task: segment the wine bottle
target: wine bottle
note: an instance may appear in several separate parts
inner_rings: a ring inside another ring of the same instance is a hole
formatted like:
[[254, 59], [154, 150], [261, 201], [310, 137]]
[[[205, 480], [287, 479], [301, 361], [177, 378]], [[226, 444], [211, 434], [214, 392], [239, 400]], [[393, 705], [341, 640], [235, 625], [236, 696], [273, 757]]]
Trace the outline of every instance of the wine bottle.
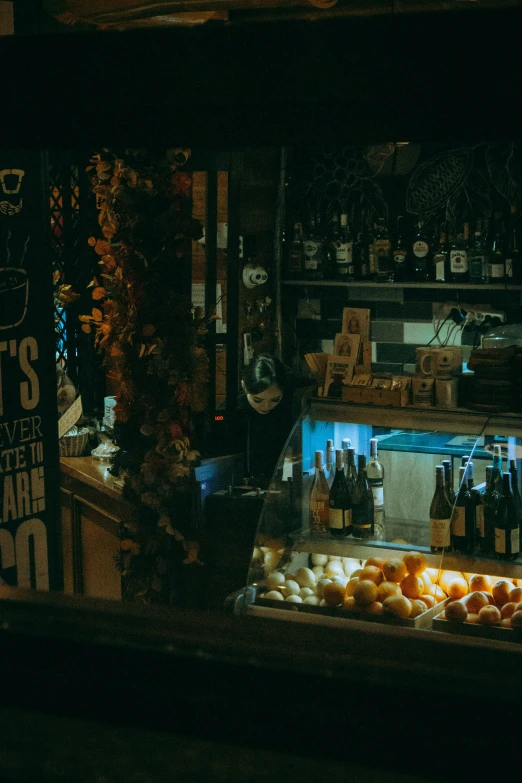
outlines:
[[310, 219], [309, 230], [303, 241], [304, 263], [304, 274], [305, 278], [315, 280], [324, 278], [326, 263], [322, 237], [320, 235], [319, 228], [314, 217]]
[[347, 460], [345, 463], [345, 472], [350, 490], [351, 494], [353, 495], [357, 482], [357, 470], [355, 460], [355, 449], [351, 447], [347, 449]]
[[394, 269], [394, 278], [395, 282], [403, 282], [407, 281], [408, 277], [407, 260], [408, 262], [408, 251], [407, 242], [404, 236], [404, 219], [402, 215], [397, 218], [397, 232], [392, 252]]
[[455, 503], [451, 520], [451, 539], [452, 545], [455, 551], [465, 554], [471, 554], [473, 550], [475, 531], [475, 517], [473, 511], [473, 501], [467, 486], [466, 475], [466, 467], [459, 467], [459, 489]]
[[499, 505], [499, 510], [496, 521], [495, 532], [495, 557], [500, 560], [513, 560], [518, 557], [520, 546], [520, 519], [512, 492], [511, 483], [511, 473], [507, 471], [503, 473], [503, 493]]
[[493, 475], [493, 479], [497, 492], [502, 496], [503, 488], [503, 463], [502, 459], [501, 446], [498, 444], [494, 444], [493, 468], [494, 467]]
[[385, 514], [384, 499], [384, 488], [383, 484], [384, 476], [384, 469], [381, 463], [378, 459], [378, 438], [370, 438], [370, 461], [366, 468], [367, 477], [372, 490], [374, 505], [374, 523], [375, 531], [382, 535], [384, 532]]
[[352, 533], [355, 538], [371, 538], [374, 534], [374, 506], [373, 493], [367, 476], [366, 457], [364, 454], [358, 454], [358, 461], [357, 480], [355, 497], [352, 502]]
[[455, 499], [455, 493], [453, 487], [453, 473], [451, 464], [451, 460], [443, 460], [442, 465], [444, 468], [445, 488], [449, 503], [453, 506]]
[[332, 439], [327, 439], [326, 446], [326, 457], [325, 474], [328, 482], [331, 486], [331, 479], [333, 479], [334, 470], [335, 464], [335, 451]]
[[480, 506], [480, 492], [474, 488], [474, 463], [467, 458], [462, 458], [467, 460], [463, 465], [466, 470], [466, 477], [468, 489], [471, 495], [474, 520], [474, 539], [475, 543], [478, 543], [479, 539], [477, 515], [477, 510]]
[[[509, 462], [509, 472], [511, 473], [512, 479], [511, 484], [512, 488], [512, 492], [519, 517], [520, 520], [522, 520], [522, 498], [519, 490], [518, 481], [518, 472], [515, 459], [511, 459]], [[521, 523], [521, 535], [522, 533], [522, 521]]]
[[479, 545], [481, 554], [488, 555], [493, 555], [494, 551], [496, 520], [499, 508], [500, 497], [494, 485], [494, 468], [492, 464], [486, 467], [486, 488], [483, 499], [483, 527], [480, 531]]
[[340, 230], [335, 238], [334, 246], [336, 269], [336, 277], [342, 280], [346, 280], [350, 281], [355, 279], [355, 275], [353, 255], [353, 239], [348, 222], [348, 217], [346, 213], [342, 213], [340, 221], [341, 226]]
[[348, 450], [351, 446], [351, 441], [348, 437], [342, 440], [341, 446], [343, 454], [343, 463], [345, 474], [347, 476], [348, 454]]
[[293, 234], [292, 241], [289, 252], [288, 263], [288, 276], [298, 279], [303, 276], [304, 268], [303, 230], [301, 222], [295, 222], [293, 229]]
[[348, 482], [343, 469], [343, 454], [342, 450], [336, 450], [336, 471], [330, 491], [329, 500], [329, 528], [331, 536], [337, 537], [350, 535], [352, 523], [352, 501], [350, 492]]
[[445, 486], [445, 469], [443, 465], [439, 465], [435, 467], [436, 475], [436, 483], [435, 490], [430, 507], [430, 547], [432, 553], [440, 553], [450, 551], [450, 527], [452, 510], [452, 506], [447, 496], [447, 492]]
[[329, 531], [329, 489], [323, 469], [323, 461], [324, 457], [323, 452], [320, 450], [315, 452], [315, 473], [310, 494], [309, 506], [310, 514], [310, 528], [312, 533], [318, 535], [327, 535]]
[[375, 274], [374, 278], [376, 282], [393, 282], [394, 278], [394, 274], [391, 242], [384, 218], [378, 218], [377, 227], [373, 245], [374, 253]]

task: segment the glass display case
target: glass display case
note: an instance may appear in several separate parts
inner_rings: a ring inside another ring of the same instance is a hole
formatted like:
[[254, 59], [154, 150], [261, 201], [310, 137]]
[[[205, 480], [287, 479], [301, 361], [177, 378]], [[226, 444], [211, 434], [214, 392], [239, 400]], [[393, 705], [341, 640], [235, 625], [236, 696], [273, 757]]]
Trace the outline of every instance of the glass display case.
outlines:
[[[335, 624], [369, 622], [390, 624], [520, 643], [522, 639], [522, 559], [519, 555], [521, 509], [519, 482], [522, 435], [522, 417], [515, 415], [490, 415], [464, 411], [425, 410], [411, 407], [395, 408], [353, 404], [317, 398], [312, 400], [293, 428], [273, 474], [259, 522], [246, 585], [236, 602], [234, 611], [301, 622]], [[337, 469], [349, 478], [345, 483], [341, 476], [336, 483], [348, 488], [348, 500], [339, 502], [339, 492], [332, 488], [336, 468], [331, 450], [339, 452]], [[315, 491], [322, 480], [321, 472], [327, 480], [327, 506], [343, 506], [323, 515], [324, 496]], [[506, 481], [513, 486], [513, 496], [509, 496]], [[370, 440], [377, 446], [370, 452]]]

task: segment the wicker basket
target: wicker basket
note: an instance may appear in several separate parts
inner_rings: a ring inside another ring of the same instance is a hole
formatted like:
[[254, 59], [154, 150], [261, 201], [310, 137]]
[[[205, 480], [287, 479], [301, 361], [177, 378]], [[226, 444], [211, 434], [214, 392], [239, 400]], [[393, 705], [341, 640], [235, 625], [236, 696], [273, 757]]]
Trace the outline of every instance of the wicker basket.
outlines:
[[72, 427], [59, 441], [59, 450], [60, 456], [69, 457], [78, 457], [83, 455], [89, 440], [89, 432], [88, 428], [82, 428]]

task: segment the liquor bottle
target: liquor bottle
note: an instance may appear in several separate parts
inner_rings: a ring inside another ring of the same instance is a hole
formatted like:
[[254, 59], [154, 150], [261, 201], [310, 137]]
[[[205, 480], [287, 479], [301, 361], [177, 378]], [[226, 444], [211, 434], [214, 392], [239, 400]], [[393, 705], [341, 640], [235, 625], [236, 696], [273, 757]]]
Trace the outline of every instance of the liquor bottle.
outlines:
[[346, 536], [351, 534], [352, 520], [352, 501], [348, 482], [343, 469], [343, 454], [342, 450], [336, 450], [336, 469], [334, 479], [330, 490], [329, 501], [329, 525], [330, 535], [334, 537]]
[[505, 257], [505, 273], [506, 283], [511, 284], [520, 284], [522, 281], [522, 262], [517, 231], [517, 208], [513, 204], [510, 209], [510, 225], [509, 234]]
[[374, 278], [376, 282], [392, 282], [394, 278], [391, 242], [384, 218], [379, 218], [377, 224], [373, 245], [375, 272]]
[[376, 274], [375, 254], [374, 249], [374, 241], [376, 234], [376, 223], [372, 224], [371, 220], [368, 216], [368, 252], [369, 268], [370, 278], [374, 278]]
[[501, 447], [498, 443], [494, 445], [493, 466], [493, 481], [496, 489], [500, 496], [502, 495], [503, 487], [503, 464], [502, 460]]
[[451, 520], [451, 539], [452, 545], [455, 551], [465, 554], [471, 554], [473, 550], [475, 534], [475, 518], [472, 497], [467, 487], [466, 474], [466, 467], [459, 467], [459, 489], [455, 503]]
[[487, 283], [489, 280], [489, 264], [482, 234], [482, 220], [477, 220], [474, 236], [470, 247], [469, 258], [469, 282], [477, 284]]
[[436, 475], [436, 483], [435, 490], [430, 507], [430, 547], [432, 553], [439, 553], [446, 552], [451, 550], [450, 541], [450, 529], [452, 510], [452, 505], [448, 499], [445, 487], [445, 470], [443, 465], [439, 465], [435, 467]]
[[329, 529], [329, 489], [323, 469], [323, 452], [319, 450], [315, 452], [315, 473], [310, 494], [309, 504], [310, 518], [310, 529], [313, 534], [320, 535], [328, 535]]
[[327, 439], [326, 444], [326, 454], [325, 475], [327, 480], [332, 479], [334, 474], [335, 458], [335, 451], [332, 439]]
[[[509, 462], [509, 471], [512, 477], [511, 485], [512, 489], [512, 492], [519, 517], [522, 521], [522, 498], [519, 490], [518, 481], [518, 472], [516, 464], [516, 460], [512, 459]], [[522, 529], [522, 523], [521, 525], [521, 531]]]
[[304, 275], [306, 279], [323, 279], [326, 264], [322, 237], [318, 234], [318, 229], [316, 225], [316, 220], [312, 217], [310, 221], [308, 233], [304, 239], [303, 245], [304, 255]]
[[371, 275], [370, 268], [370, 245], [371, 247], [373, 256], [373, 245], [367, 225], [363, 221], [363, 230], [358, 235], [357, 245], [356, 250], [357, 254], [356, 263], [356, 276], [361, 279], [369, 279]]
[[288, 263], [288, 272], [289, 276], [298, 279], [303, 276], [304, 268], [303, 230], [301, 222], [295, 222], [293, 229], [293, 234], [292, 241], [289, 252]]
[[384, 489], [383, 485], [384, 471], [382, 464], [378, 459], [378, 438], [370, 438], [370, 460], [366, 468], [367, 477], [372, 490], [374, 505], [374, 524], [375, 532], [382, 536], [384, 532], [385, 515], [384, 500]]
[[345, 474], [347, 476], [347, 468], [348, 456], [347, 452], [351, 445], [351, 441], [348, 437], [342, 440], [341, 447], [343, 454], [343, 463]]
[[439, 242], [433, 257], [433, 265], [435, 273], [435, 280], [438, 282], [449, 282], [449, 250], [447, 244], [445, 230], [441, 230], [439, 236]]
[[366, 457], [364, 454], [359, 454], [358, 458], [357, 483], [355, 496], [352, 501], [352, 533], [355, 538], [371, 538], [374, 534], [374, 506], [372, 489], [367, 476]]
[[468, 281], [468, 252], [467, 245], [464, 240], [464, 234], [460, 232], [452, 244], [450, 251], [450, 274], [452, 282], [462, 283]]
[[321, 228], [321, 220], [319, 214], [315, 220], [318, 227], [318, 233], [323, 242], [323, 251], [325, 260], [324, 275], [324, 279], [333, 279], [337, 277], [336, 258], [336, 243], [339, 236], [339, 221], [337, 213], [333, 213], [327, 229], [323, 231]]
[[503, 250], [502, 233], [500, 230], [496, 232], [493, 242], [490, 254], [490, 262], [489, 266], [491, 283], [500, 283], [504, 282], [505, 276], [505, 259]]
[[393, 247], [392, 256], [393, 254], [394, 280], [397, 282], [404, 282], [408, 280], [408, 271], [407, 267], [408, 257], [408, 251], [407, 242], [404, 233], [404, 216], [398, 216], [397, 221], [397, 233]]
[[455, 499], [455, 494], [453, 486], [453, 473], [451, 464], [451, 460], [442, 460], [442, 466], [444, 467], [445, 489], [448, 499], [449, 503], [453, 506]]
[[422, 282], [426, 282], [430, 280], [432, 265], [432, 256], [430, 239], [425, 229], [423, 220], [419, 219], [417, 223], [417, 228], [416, 233], [413, 239], [412, 248], [412, 256], [413, 276], [416, 281]]
[[486, 489], [483, 498], [483, 527], [480, 531], [479, 545], [481, 554], [490, 555], [494, 555], [495, 534], [496, 520], [499, 508], [500, 497], [494, 485], [493, 477], [494, 471], [493, 464], [486, 467]]
[[335, 251], [336, 273], [336, 278], [344, 280], [355, 280], [355, 273], [353, 253], [353, 238], [348, 223], [347, 214], [342, 212], [340, 222], [340, 230], [334, 244]]
[[511, 488], [511, 473], [507, 471], [503, 473], [503, 493], [500, 499], [498, 515], [497, 516], [495, 530], [495, 557], [500, 560], [515, 560], [518, 556], [520, 545], [520, 519]]
[[357, 470], [355, 460], [355, 448], [349, 447], [346, 453], [347, 455], [345, 463], [345, 472], [352, 497], [354, 494], [357, 482]]

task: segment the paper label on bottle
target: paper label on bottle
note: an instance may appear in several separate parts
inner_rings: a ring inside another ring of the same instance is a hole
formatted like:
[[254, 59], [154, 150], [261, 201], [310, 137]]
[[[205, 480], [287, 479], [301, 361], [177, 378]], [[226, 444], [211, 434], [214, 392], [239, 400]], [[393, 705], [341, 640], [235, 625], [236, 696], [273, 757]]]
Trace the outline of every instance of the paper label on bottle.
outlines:
[[379, 239], [374, 241], [374, 248], [373, 246], [375, 256], [379, 256], [388, 255], [391, 247], [391, 243], [389, 239]]
[[372, 486], [372, 492], [374, 504], [374, 509], [383, 508], [384, 504], [383, 490], [383, 486]]
[[465, 507], [455, 507], [451, 521], [451, 530], [454, 536], [463, 537], [466, 535], [465, 524]]
[[481, 538], [485, 537], [484, 509], [484, 508], [481, 504], [476, 507], [476, 527], [478, 531]]
[[506, 541], [505, 530], [501, 529], [495, 528], [495, 552], [502, 554], [506, 553]]
[[450, 540], [449, 542], [450, 537], [449, 533], [450, 529], [450, 519], [436, 519], [430, 518], [430, 545], [434, 547], [440, 548], [449, 546]]
[[344, 515], [344, 519], [345, 527], [348, 528], [352, 526], [352, 508], [345, 510]]
[[497, 279], [504, 277], [504, 264], [500, 263], [490, 263], [490, 277]]
[[329, 527], [335, 529], [344, 529], [344, 516], [343, 509], [336, 509], [330, 507], [329, 512]]
[[482, 277], [485, 270], [485, 255], [473, 255], [470, 259], [469, 263], [469, 267], [470, 275], [474, 278], [480, 278]]
[[343, 243], [338, 241], [335, 246], [336, 248], [336, 260], [337, 264], [352, 264], [353, 254], [353, 242]]
[[445, 256], [435, 256], [435, 263], [436, 281], [445, 282]]
[[310, 501], [310, 523], [312, 531], [323, 535], [327, 530], [328, 518], [328, 507], [325, 501]]
[[451, 272], [456, 273], [464, 273], [468, 271], [468, 255], [466, 251], [460, 250], [450, 250], [450, 266]]
[[289, 266], [290, 270], [295, 271], [300, 271], [302, 264], [302, 256], [299, 250], [295, 249], [290, 251], [289, 260]]
[[407, 254], [405, 250], [396, 250], [394, 253], [394, 263], [399, 266], [400, 266], [406, 263], [406, 260]]
[[505, 260], [505, 273], [506, 277], [511, 278], [513, 277], [513, 262], [512, 258], [508, 257]]
[[423, 241], [419, 240], [413, 243], [413, 251], [414, 255], [418, 258], [423, 258], [427, 255], [429, 251], [429, 247], [427, 243]]
[[308, 240], [304, 245], [305, 261], [305, 269], [312, 270], [317, 270], [318, 266], [319, 244], [320, 243]]

